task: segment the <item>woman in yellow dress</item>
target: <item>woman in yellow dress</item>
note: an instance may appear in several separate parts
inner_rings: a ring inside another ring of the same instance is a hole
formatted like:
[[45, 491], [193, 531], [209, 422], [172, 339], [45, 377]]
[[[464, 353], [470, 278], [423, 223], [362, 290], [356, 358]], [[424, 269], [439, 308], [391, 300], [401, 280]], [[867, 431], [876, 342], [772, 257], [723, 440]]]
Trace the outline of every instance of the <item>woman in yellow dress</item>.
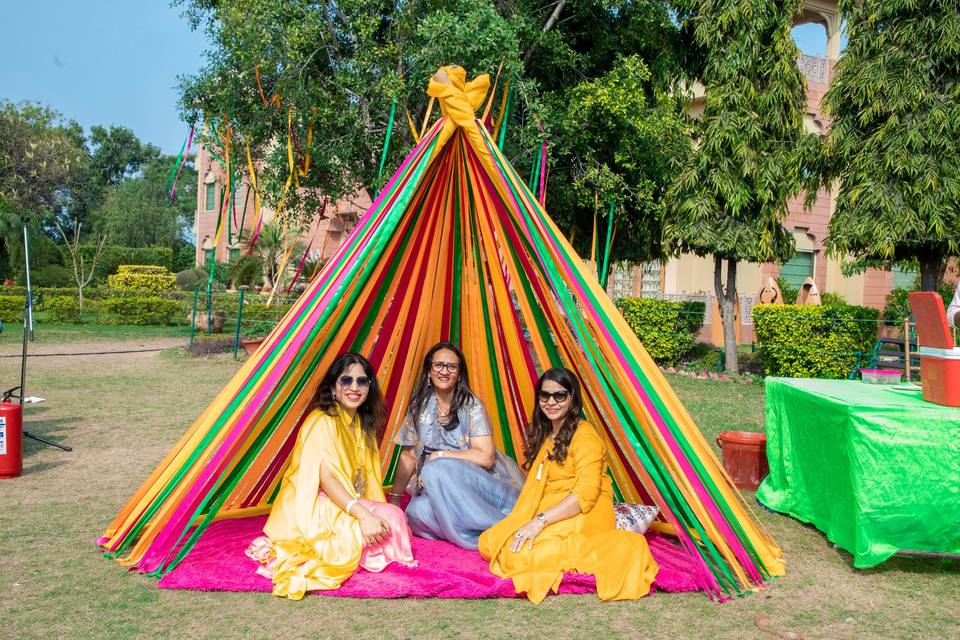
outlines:
[[550, 590], [557, 591], [565, 572], [589, 573], [596, 577], [598, 597], [602, 600], [636, 599], [647, 594], [658, 570], [643, 535], [616, 529], [611, 478], [607, 474], [606, 448], [594, 425], [580, 419], [582, 400], [579, 382], [572, 372], [564, 368], [553, 368], [544, 373], [538, 381], [532, 420], [527, 432], [525, 455], [528, 476], [513, 511], [479, 537], [479, 549], [495, 575], [512, 579], [516, 593], [525, 593], [531, 602], [540, 603]]
[[264, 564], [257, 572], [272, 578], [274, 595], [300, 600], [307, 591], [336, 589], [360, 567], [373, 572], [381, 571], [393, 561], [415, 567], [410, 544], [411, 534], [402, 510], [385, 502], [376, 434], [385, 422], [386, 413], [373, 368], [364, 357], [346, 352], [335, 360], [318, 386], [315, 399], [317, 407], [305, 419], [262, 536], [254, 541], [246, 551], [250, 557]]

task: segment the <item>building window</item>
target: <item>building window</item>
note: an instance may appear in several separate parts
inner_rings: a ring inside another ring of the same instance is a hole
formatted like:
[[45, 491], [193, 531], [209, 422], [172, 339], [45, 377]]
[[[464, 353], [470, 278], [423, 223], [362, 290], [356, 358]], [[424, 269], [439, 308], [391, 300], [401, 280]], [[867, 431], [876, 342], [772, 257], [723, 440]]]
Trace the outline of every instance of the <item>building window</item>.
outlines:
[[204, 249], [204, 265], [208, 266], [213, 263], [215, 257], [214, 252], [216, 250], [212, 249]]
[[918, 274], [917, 270], [905, 270], [895, 266], [892, 270], [892, 280], [893, 288], [898, 288], [910, 290], [913, 289], [917, 282]]
[[814, 259], [814, 253], [802, 251], [796, 253], [793, 258], [781, 266], [779, 277], [786, 281], [793, 288], [798, 290], [805, 280], [813, 275]]
[[205, 186], [205, 210], [209, 211], [214, 210], [216, 202], [216, 196], [215, 191], [216, 183], [206, 183]]
[[642, 263], [641, 270], [640, 297], [656, 297], [662, 290], [663, 271], [664, 267], [663, 263], [659, 261], [650, 261]]
[[240, 248], [230, 248], [228, 253], [229, 255], [229, 262], [233, 262], [239, 258], [241, 252]]

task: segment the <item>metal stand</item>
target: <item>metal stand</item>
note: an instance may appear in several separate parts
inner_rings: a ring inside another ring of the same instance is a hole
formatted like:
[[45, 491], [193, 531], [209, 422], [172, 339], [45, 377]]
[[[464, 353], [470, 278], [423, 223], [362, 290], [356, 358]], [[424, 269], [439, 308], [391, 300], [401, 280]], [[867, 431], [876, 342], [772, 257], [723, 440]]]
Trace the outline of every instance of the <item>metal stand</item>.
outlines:
[[[28, 229], [28, 217], [21, 217], [25, 256], [25, 267], [26, 283], [25, 304], [23, 322], [23, 334], [19, 401], [22, 407], [26, 395], [25, 390], [28, 341], [34, 341], [35, 337], [34, 333], [33, 316], [32, 290], [30, 276]], [[47, 445], [55, 447], [68, 452], [72, 451], [72, 448], [35, 435], [25, 430], [22, 433], [24, 438], [29, 438]]]

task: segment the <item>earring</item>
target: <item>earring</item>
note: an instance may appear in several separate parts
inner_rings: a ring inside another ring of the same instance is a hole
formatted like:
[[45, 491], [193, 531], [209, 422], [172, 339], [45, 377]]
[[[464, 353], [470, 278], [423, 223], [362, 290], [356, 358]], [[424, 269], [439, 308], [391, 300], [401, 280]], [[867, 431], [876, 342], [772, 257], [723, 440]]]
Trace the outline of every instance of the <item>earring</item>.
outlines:
[[331, 401], [335, 403], [337, 399], [336, 397], [336, 393], [334, 389], [331, 389]]
[[427, 382], [428, 389], [430, 387], [432, 387], [432, 379], [428, 377]]

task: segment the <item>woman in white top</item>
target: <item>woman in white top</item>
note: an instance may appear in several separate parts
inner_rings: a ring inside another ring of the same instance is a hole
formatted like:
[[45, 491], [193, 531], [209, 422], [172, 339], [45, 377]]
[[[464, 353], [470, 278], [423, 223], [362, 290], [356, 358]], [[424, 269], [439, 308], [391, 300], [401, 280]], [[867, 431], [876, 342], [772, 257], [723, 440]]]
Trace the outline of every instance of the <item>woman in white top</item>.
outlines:
[[960, 283], [958, 283], [954, 296], [946, 312], [947, 320], [950, 325], [956, 328], [960, 329]]

